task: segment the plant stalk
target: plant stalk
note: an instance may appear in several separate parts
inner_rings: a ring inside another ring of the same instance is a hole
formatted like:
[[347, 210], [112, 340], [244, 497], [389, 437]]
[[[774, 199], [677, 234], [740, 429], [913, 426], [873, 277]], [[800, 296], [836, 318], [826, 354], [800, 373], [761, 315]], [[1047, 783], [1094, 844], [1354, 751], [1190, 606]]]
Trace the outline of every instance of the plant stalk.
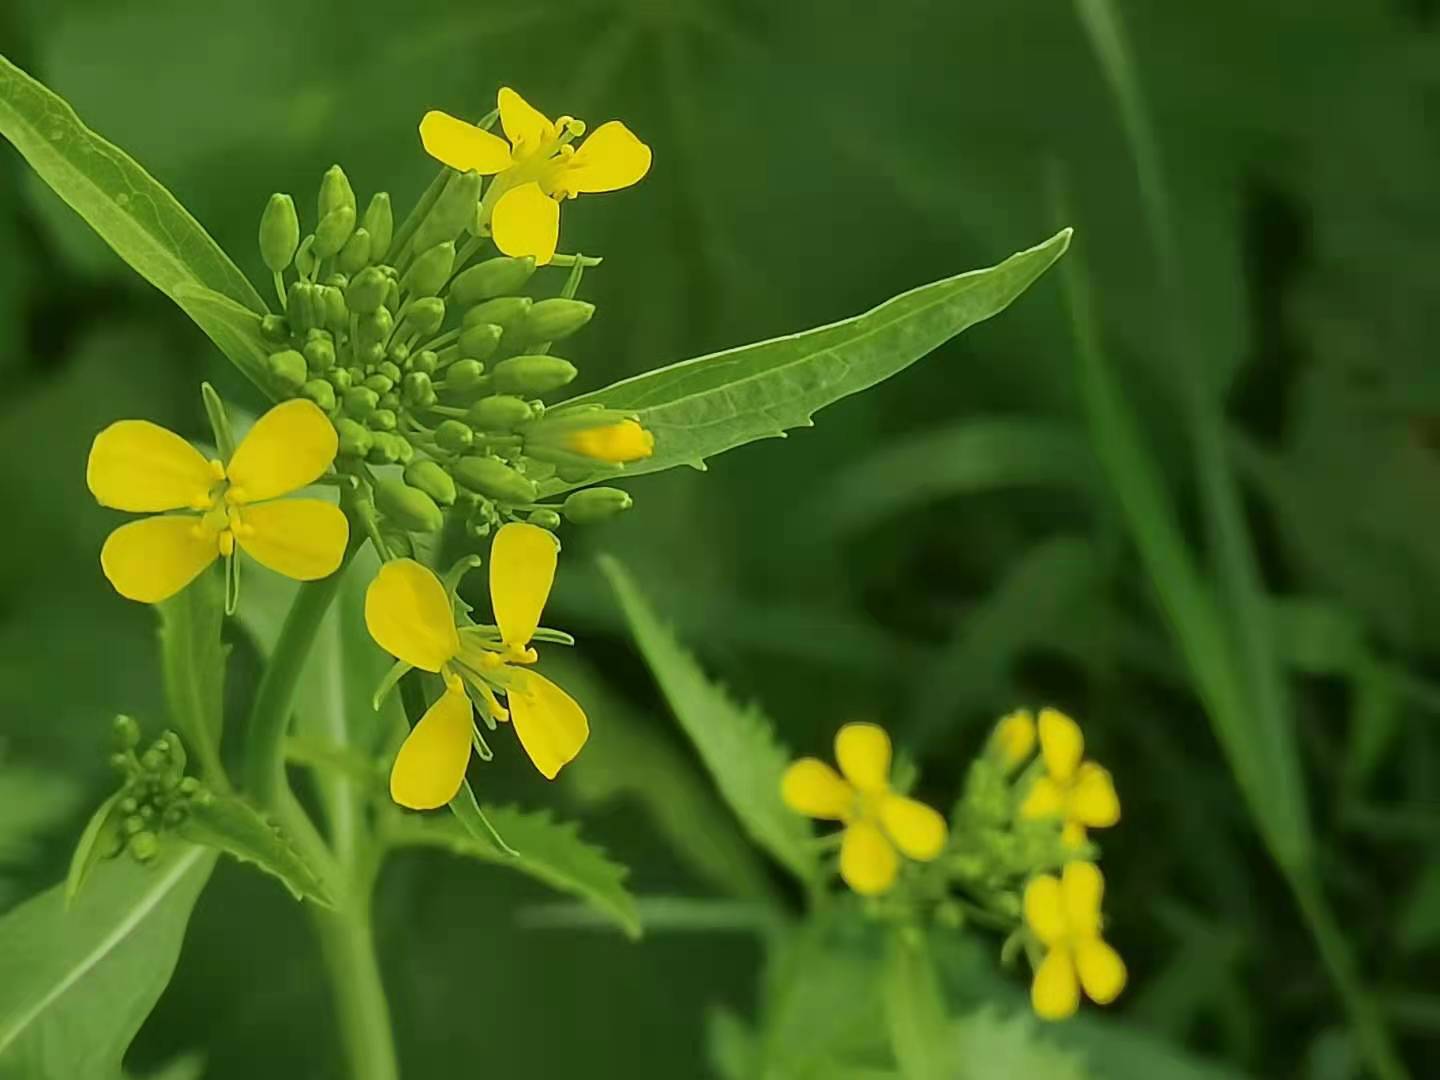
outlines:
[[343, 909], [331, 912], [308, 904], [329, 977], [339, 1033], [352, 1080], [398, 1080], [399, 1073], [392, 1033], [392, 1024], [380, 974], [371, 921], [368, 883], [357, 882]]

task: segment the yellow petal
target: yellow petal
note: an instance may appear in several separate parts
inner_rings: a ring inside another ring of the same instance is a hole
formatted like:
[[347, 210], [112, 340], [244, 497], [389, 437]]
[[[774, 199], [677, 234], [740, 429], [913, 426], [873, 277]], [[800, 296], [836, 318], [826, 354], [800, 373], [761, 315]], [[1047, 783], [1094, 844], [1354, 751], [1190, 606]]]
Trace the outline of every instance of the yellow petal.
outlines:
[[997, 724], [992, 737], [995, 749], [1008, 769], [1016, 767], [1025, 761], [1033, 751], [1036, 743], [1036, 731], [1034, 719], [1029, 710], [1018, 710], [1002, 718]]
[[318, 499], [296, 498], [279, 500], [245, 507], [234, 530], [236, 541], [246, 553], [269, 569], [295, 580], [308, 581], [325, 577], [337, 570], [343, 558], [349, 535], [348, 520], [338, 506]]
[[218, 530], [205, 525], [200, 517], [176, 515], [147, 518], [121, 526], [110, 534], [101, 551], [102, 570], [121, 596], [146, 603], [157, 603], [176, 594], [195, 578], [219, 556]]
[[1095, 938], [1081, 941], [1075, 945], [1075, 960], [1081, 983], [1087, 995], [1098, 1004], [1105, 1005], [1114, 1001], [1126, 985], [1127, 973], [1123, 961], [1116, 950], [1102, 940]]
[[1061, 882], [1052, 875], [1045, 874], [1032, 878], [1026, 885], [1023, 900], [1025, 920], [1031, 930], [1042, 943], [1052, 946], [1064, 940], [1069, 934], [1069, 926], [1065, 909]]
[[279, 404], [260, 417], [237, 448], [226, 469], [231, 486], [227, 493], [227, 500], [237, 503], [257, 502], [293, 492], [315, 481], [330, 467], [337, 453], [338, 439], [335, 429], [323, 412], [310, 400], [297, 398]]
[[557, 134], [555, 126], [551, 121], [527, 102], [520, 94], [508, 87], [502, 87], [498, 92], [497, 101], [502, 127], [508, 139], [520, 152], [517, 156], [533, 153], [540, 143], [554, 139]]
[[385, 651], [411, 665], [435, 673], [459, 651], [460, 641], [455, 627], [452, 605], [441, 582], [428, 568], [409, 558], [385, 562], [367, 590], [365, 605], [366, 624], [372, 637]]
[[653, 453], [654, 435], [634, 420], [626, 419], [616, 423], [578, 430], [570, 434], [564, 441], [567, 449], [584, 456], [609, 463], [622, 464], [650, 457]]
[[536, 767], [548, 779], [553, 780], [560, 770], [579, 753], [589, 735], [588, 722], [582, 708], [562, 689], [534, 671], [516, 670], [517, 679], [507, 695], [510, 717], [522, 745]]
[[865, 792], [882, 792], [888, 789], [891, 760], [891, 744], [887, 733], [877, 725], [868, 723], [850, 723], [843, 726], [836, 735], [835, 744], [836, 757], [842, 773], [855, 787]]
[[1077, 771], [1074, 785], [1069, 794], [1067, 816], [1089, 827], [1103, 828], [1115, 825], [1120, 820], [1120, 806], [1110, 773], [1101, 766], [1092, 762], [1084, 762]]
[[1066, 864], [1062, 872], [1061, 886], [1066, 916], [1071, 932], [1078, 937], [1084, 938], [1099, 935], [1100, 911], [1104, 888], [1103, 876], [1096, 864], [1080, 861], [1073, 861]]
[[103, 506], [134, 512], [157, 512], [184, 508], [202, 509], [209, 505], [209, 491], [223, 477], [196, 449], [179, 436], [158, 425], [142, 420], [122, 420], [109, 425], [95, 437], [87, 463], [87, 486]]
[[1087, 834], [1085, 826], [1077, 821], [1071, 820], [1064, 823], [1061, 832], [1060, 839], [1063, 846], [1073, 851], [1078, 851], [1087, 843]]
[[1050, 777], [1040, 776], [1033, 781], [1019, 808], [1020, 817], [1027, 820], [1033, 820], [1055, 816], [1061, 813], [1064, 806], [1064, 792]]
[[396, 758], [390, 776], [391, 798], [400, 805], [417, 810], [433, 809], [447, 804], [459, 791], [469, 759], [473, 725], [470, 701], [462, 690], [447, 689], [445, 693], [432, 705], [407, 737]]
[[429, 155], [459, 172], [475, 171], [483, 175], [492, 175], [509, 167], [512, 163], [510, 149], [505, 140], [483, 129], [436, 110], [432, 110], [423, 116], [419, 129], [423, 147]]
[[881, 894], [891, 887], [898, 873], [899, 858], [893, 846], [876, 823], [861, 819], [848, 826], [843, 835], [839, 864], [841, 876], [855, 892], [869, 896]]
[[500, 251], [512, 257], [533, 256], [537, 265], [546, 265], [552, 260], [558, 243], [560, 209], [558, 201], [545, 193], [538, 184], [532, 182], [513, 188], [500, 197], [493, 210], [491, 224], [493, 240]]
[[1031, 993], [1032, 1005], [1037, 1015], [1045, 1020], [1061, 1020], [1073, 1015], [1078, 1007], [1079, 995], [1074, 958], [1069, 949], [1063, 946], [1050, 950], [1035, 973]]
[[937, 857], [944, 847], [948, 832], [945, 820], [936, 810], [918, 800], [896, 795], [886, 795], [880, 805], [881, 821], [890, 838], [904, 855], [918, 861], [929, 861]]
[[815, 818], [833, 820], [843, 820], [848, 816], [855, 800], [855, 790], [828, 765], [814, 757], [806, 757], [793, 762], [783, 774], [781, 788], [782, 798], [786, 805], [797, 812]]
[[1044, 760], [1050, 776], [1063, 783], [1074, 774], [1083, 754], [1084, 742], [1079, 726], [1068, 716], [1053, 708], [1046, 708], [1041, 711], [1038, 722], [1040, 743]]
[[505, 644], [523, 648], [533, 636], [553, 584], [558, 558], [558, 544], [551, 532], [534, 525], [513, 522], [500, 527], [492, 543], [489, 581], [493, 611]]
[[555, 182], [569, 193], [594, 193], [618, 190], [633, 185], [645, 176], [651, 165], [652, 156], [650, 148], [639, 140], [622, 122], [612, 121], [600, 125], [583, 143], [565, 165]]

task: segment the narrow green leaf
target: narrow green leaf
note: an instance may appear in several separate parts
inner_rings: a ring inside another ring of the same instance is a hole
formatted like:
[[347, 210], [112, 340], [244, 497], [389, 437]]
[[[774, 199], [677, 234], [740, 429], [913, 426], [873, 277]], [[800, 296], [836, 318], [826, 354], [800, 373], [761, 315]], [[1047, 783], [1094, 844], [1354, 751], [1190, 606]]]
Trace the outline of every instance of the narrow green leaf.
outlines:
[[199, 847], [180, 845], [147, 867], [121, 858], [97, 867], [88, 886], [67, 909], [62, 883], [36, 896], [0, 920], [0, 1068], [2, 1080], [115, 1080], [123, 1055], [168, 982], [175, 965], [192, 908], [213, 867], [215, 856]]
[[115, 807], [124, 795], [125, 791], [121, 790], [114, 793], [102, 803], [89, 820], [73, 853], [65, 885], [65, 900], [67, 905], [73, 903], [90, 872], [101, 860], [113, 856], [119, 851], [122, 839], [114, 814]]
[[308, 900], [326, 907], [334, 907], [334, 899], [328, 887], [279, 828], [247, 802], [236, 796], [214, 795], [207, 801], [196, 801], [177, 832], [190, 842], [222, 851], [277, 878], [297, 900]]
[[946, 1080], [953, 1074], [947, 1012], [938, 978], [922, 938], [916, 939], [905, 929], [898, 929], [892, 935], [884, 979], [885, 1012], [893, 1050], [902, 1075], [908, 1080]]
[[187, 746], [202, 766], [203, 776], [213, 784], [219, 782], [223, 774], [219, 753], [223, 724], [223, 701], [225, 668], [229, 650], [222, 642], [221, 633], [224, 617], [224, 589], [220, 574], [213, 567], [172, 598], [158, 605], [162, 671], [167, 703], [173, 724]]
[[282, 397], [275, 387], [266, 362], [273, 348], [260, 334], [260, 316], [244, 305], [212, 289], [197, 284], [183, 283], [174, 289], [171, 297], [206, 334], [228, 359], [258, 388], [274, 401]]
[[[1016, 254], [996, 266], [955, 276], [908, 291], [859, 316], [819, 328], [669, 365], [577, 398], [573, 403], [601, 403], [614, 409], [633, 410], [656, 438], [654, 456], [627, 466], [626, 475], [635, 476], [685, 465], [703, 468], [705, 459], [761, 438], [783, 436], [787, 429], [811, 425], [814, 412], [894, 375], [971, 326], [997, 314], [1024, 292], [1067, 249], [1072, 231], [1065, 229], [1043, 244]], [[546, 490], [557, 493], [571, 486], [555, 480]]]
[[776, 740], [773, 725], [757, 707], [742, 707], [709, 678], [649, 606], [620, 562], [606, 556], [601, 562], [639, 648], [669, 704], [719, 790], [751, 837], [803, 881], [814, 881], [820, 870], [809, 823], [784, 805], [780, 795], [781, 778], [791, 756]]
[[457, 817], [394, 813], [386, 817], [383, 836], [394, 846], [438, 846], [454, 853], [518, 870], [552, 887], [585, 900], [614, 921], [632, 938], [639, 937], [641, 926], [634, 901], [622, 883], [629, 870], [609, 859], [602, 850], [580, 839], [576, 825], [556, 822], [548, 811], [527, 811], [512, 807], [502, 808], [487, 807], [483, 813], [499, 832], [513, 841], [519, 854], [509, 855], [482, 833], [468, 830]]
[[477, 841], [490, 844], [497, 848], [501, 854], [511, 858], [518, 857], [520, 853], [506, 841], [479, 803], [467, 778], [463, 780], [461, 790], [449, 805], [455, 820]]

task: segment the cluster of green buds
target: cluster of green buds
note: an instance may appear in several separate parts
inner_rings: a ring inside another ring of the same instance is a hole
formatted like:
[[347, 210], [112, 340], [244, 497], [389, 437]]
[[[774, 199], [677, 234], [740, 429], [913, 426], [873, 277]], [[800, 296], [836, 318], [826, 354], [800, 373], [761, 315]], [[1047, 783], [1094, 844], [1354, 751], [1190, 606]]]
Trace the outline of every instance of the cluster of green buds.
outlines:
[[114, 720], [114, 736], [118, 747], [109, 761], [123, 779], [121, 788], [107, 805], [107, 812], [103, 820], [103, 841], [97, 857], [110, 858], [125, 852], [141, 864], [154, 860], [160, 849], [160, 834], [183, 824], [195, 803], [210, 796], [197, 779], [185, 775], [187, 757], [180, 740], [175, 733], [166, 731], [140, 752], [140, 732], [136, 720], [121, 714]]
[[471, 263], [488, 240], [489, 223], [480, 174], [445, 169], [405, 222], [396, 229], [389, 194], [376, 193], [360, 214], [354, 190], [338, 164], [327, 171], [320, 185], [315, 230], [303, 236], [293, 198], [273, 194], [262, 216], [259, 233], [262, 257], [272, 273], [284, 314], [265, 316], [261, 332], [274, 347], [267, 364], [274, 386], [291, 397], [308, 397], [330, 417], [339, 437], [338, 470], [357, 479], [361, 506], [381, 523], [388, 548], [405, 548], [408, 535], [437, 532], [449, 511], [459, 515], [472, 535], [483, 536], [505, 521], [523, 519], [547, 528], [606, 519], [631, 506], [629, 494], [614, 488], [587, 487], [550, 506], [542, 502], [542, 485], [553, 478], [566, 487], [616, 475], [625, 462], [648, 456], [654, 442], [632, 415], [591, 405], [548, 409], [542, 399], [573, 382], [576, 366], [549, 350], [590, 322], [595, 306], [574, 298], [584, 270], [601, 261], [580, 255], [556, 255], [550, 265], [569, 268], [559, 294], [538, 300], [526, 293], [538, 271], [534, 257], [495, 256]]

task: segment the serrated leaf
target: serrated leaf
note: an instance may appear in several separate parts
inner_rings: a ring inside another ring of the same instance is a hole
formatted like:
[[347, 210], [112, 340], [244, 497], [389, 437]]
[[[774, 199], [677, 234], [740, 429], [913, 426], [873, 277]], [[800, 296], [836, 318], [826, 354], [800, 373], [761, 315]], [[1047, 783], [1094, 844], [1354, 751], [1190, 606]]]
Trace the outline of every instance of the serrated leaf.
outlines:
[[173, 597], [156, 606], [159, 614], [162, 670], [166, 699], [171, 718], [187, 748], [193, 752], [203, 767], [208, 778], [220, 773], [219, 747], [222, 735], [225, 667], [229, 651], [220, 638], [224, 616], [223, 584], [215, 568], [211, 568]]
[[607, 915], [633, 939], [640, 935], [641, 927], [633, 899], [622, 883], [629, 870], [610, 860], [602, 850], [582, 840], [574, 824], [556, 822], [548, 811], [527, 811], [512, 807], [487, 807], [482, 811], [498, 832], [512, 842], [518, 854], [508, 855], [482, 832], [469, 831], [456, 816], [394, 813], [384, 827], [386, 839], [394, 845], [441, 847], [456, 854], [516, 869], [554, 888], [583, 899]]
[[334, 907], [334, 899], [328, 887], [277, 827], [247, 802], [237, 796], [213, 795], [207, 800], [192, 803], [190, 813], [176, 831], [190, 842], [220, 850], [277, 878], [297, 900], [306, 899], [326, 907]]
[[[1071, 233], [1067, 228], [1039, 246], [1018, 253], [996, 266], [959, 275], [910, 290], [857, 317], [806, 331], [672, 364], [582, 396], [567, 404], [601, 403], [610, 408], [633, 411], [656, 438], [654, 455], [626, 467], [629, 477], [685, 465], [702, 467], [705, 459], [759, 439], [783, 435], [787, 429], [811, 425], [814, 412], [889, 378], [969, 327], [1001, 312], [1051, 266], [1067, 249]], [[576, 486], [554, 480], [545, 490], [555, 493]]]
[[781, 778], [791, 756], [776, 740], [773, 725], [758, 708], [739, 706], [724, 689], [712, 681], [649, 606], [625, 568], [613, 558], [603, 557], [600, 564], [611, 584], [637, 644], [663, 694], [719, 790], [750, 836], [802, 880], [814, 881], [820, 869], [809, 822], [785, 806], [780, 797]]
[[125, 1051], [171, 978], [192, 908], [214, 865], [214, 855], [200, 847], [181, 845], [147, 867], [122, 858], [97, 867], [86, 890], [67, 909], [63, 882], [27, 901], [0, 921], [0, 1070], [2, 1080], [115, 1080]]

